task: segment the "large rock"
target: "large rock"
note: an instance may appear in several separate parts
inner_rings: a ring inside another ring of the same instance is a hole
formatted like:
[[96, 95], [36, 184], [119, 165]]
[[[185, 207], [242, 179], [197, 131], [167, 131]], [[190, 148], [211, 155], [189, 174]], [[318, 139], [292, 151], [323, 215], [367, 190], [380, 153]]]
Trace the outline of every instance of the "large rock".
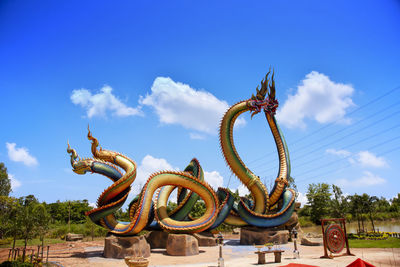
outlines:
[[323, 245], [323, 241], [319, 238], [320, 239], [316, 239], [312, 240], [308, 238], [303, 236], [301, 239], [301, 245], [310, 246], [321, 246]]
[[240, 240], [240, 245], [254, 245], [252, 244], [261, 245], [267, 243], [272, 243], [276, 242], [279, 244], [284, 244], [288, 243], [289, 234], [289, 230], [282, 230], [259, 228], [249, 226], [251, 227], [244, 227], [241, 229]]
[[197, 239], [191, 235], [183, 234], [169, 234], [166, 249], [166, 251], [168, 255], [177, 256], [186, 256], [195, 255], [199, 254], [198, 243]]
[[79, 241], [83, 239], [83, 235], [82, 234], [78, 234], [68, 233], [66, 236], [66, 241]]
[[285, 228], [290, 230], [294, 228], [295, 228], [298, 223], [298, 216], [296, 212], [293, 212], [292, 216], [290, 217], [288, 221], [284, 224]]
[[217, 246], [217, 244], [216, 239], [212, 233], [208, 232], [203, 232], [199, 233], [196, 233], [192, 235], [196, 238], [198, 242], [198, 246], [205, 246], [209, 247], [213, 246]]
[[150, 246], [147, 242], [144, 236], [136, 236], [126, 237], [110, 235], [111, 236], [106, 237], [105, 241], [104, 252], [104, 257], [109, 258], [115, 258], [122, 259], [128, 256], [137, 256], [150, 257]]
[[159, 231], [151, 231], [150, 233], [146, 235], [147, 242], [148, 242], [151, 248], [151, 249], [160, 248], [166, 248], [167, 244], [168, 236], [169, 235], [167, 232]]

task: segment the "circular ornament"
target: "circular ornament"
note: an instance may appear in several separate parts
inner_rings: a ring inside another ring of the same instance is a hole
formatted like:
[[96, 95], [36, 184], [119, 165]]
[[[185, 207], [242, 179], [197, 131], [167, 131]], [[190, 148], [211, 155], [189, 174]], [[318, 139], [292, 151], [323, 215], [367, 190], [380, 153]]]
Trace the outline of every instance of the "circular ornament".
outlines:
[[337, 224], [330, 224], [325, 230], [325, 238], [328, 250], [332, 253], [340, 253], [343, 249], [345, 245], [345, 236], [343, 231], [341, 227]]

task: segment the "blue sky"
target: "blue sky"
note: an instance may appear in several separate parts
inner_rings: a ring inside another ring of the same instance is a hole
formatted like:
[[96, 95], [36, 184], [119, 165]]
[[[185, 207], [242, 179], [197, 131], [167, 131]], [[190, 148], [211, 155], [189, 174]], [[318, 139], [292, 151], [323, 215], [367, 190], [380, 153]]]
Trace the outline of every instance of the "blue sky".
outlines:
[[[0, 1], [0, 80], [2, 127], [0, 134], [0, 161], [5, 163], [13, 180], [13, 196], [33, 194], [45, 202], [73, 199], [87, 199], [93, 203], [110, 182], [102, 176], [92, 175], [78, 176], [71, 171], [66, 151], [67, 139], [81, 156], [90, 156], [90, 148], [86, 136], [88, 123], [103, 147], [126, 154], [138, 163], [139, 168], [134, 190], [140, 187], [151, 172], [161, 169], [182, 169], [196, 156], [206, 172], [206, 179], [214, 186], [229, 186], [233, 191], [240, 186], [238, 179], [231, 175], [223, 160], [218, 141], [218, 123], [226, 108], [238, 101], [248, 99], [271, 66], [276, 70], [277, 95], [280, 105], [277, 117], [287, 141], [292, 161], [292, 174], [301, 193], [305, 193], [309, 183], [325, 182], [339, 185], [346, 194], [363, 193], [391, 198], [399, 193], [400, 149], [400, 78], [400, 1], [354, 1], [166, 1], [113, 1]], [[235, 131], [235, 140], [240, 155], [252, 170], [270, 187], [277, 173], [277, 154], [265, 118], [260, 114], [251, 120], [249, 115], [244, 115]]]

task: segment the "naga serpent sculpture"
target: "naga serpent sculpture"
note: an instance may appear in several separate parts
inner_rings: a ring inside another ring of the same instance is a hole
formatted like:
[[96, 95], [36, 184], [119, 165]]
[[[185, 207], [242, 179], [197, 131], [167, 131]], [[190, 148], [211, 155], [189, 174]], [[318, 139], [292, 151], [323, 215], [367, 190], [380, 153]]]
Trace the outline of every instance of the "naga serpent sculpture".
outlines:
[[[128, 209], [131, 222], [122, 222], [117, 220], [114, 214], [125, 202], [129, 194], [131, 185], [135, 179], [137, 167], [135, 162], [126, 156], [114, 151], [104, 150], [100, 147], [97, 139], [88, 131], [88, 138], [92, 143], [91, 147], [93, 158], [80, 159], [77, 152], [68, 145], [67, 152], [71, 154], [71, 164], [75, 173], [82, 174], [89, 172], [101, 174], [111, 179], [113, 183], [98, 197], [97, 206], [86, 214], [95, 223], [115, 234], [124, 235], [134, 235], [146, 228], [161, 228], [167, 232], [180, 233], [194, 233], [214, 229], [224, 222], [236, 226], [251, 225], [261, 227], [272, 227], [284, 224], [291, 216], [294, 210], [295, 191], [287, 188], [290, 175], [290, 167], [288, 150], [281, 131], [274, 116], [278, 103], [275, 97], [274, 73], [269, 86], [268, 72], [265, 79], [261, 83], [261, 89], [248, 100], [239, 102], [228, 109], [221, 122], [220, 129], [220, 142], [223, 154], [230, 169], [250, 191], [252, 197], [250, 199], [242, 197], [238, 203], [234, 203], [234, 197], [228, 189], [220, 188], [215, 192], [204, 180], [203, 171], [197, 159], [193, 159], [183, 172], [175, 171], [164, 171], [155, 173], [150, 176], [138, 195], [131, 202]], [[279, 156], [279, 172], [270, 195], [261, 180], [249, 170], [238, 155], [233, 142], [233, 125], [240, 114], [249, 111], [252, 117], [263, 109], [275, 141]], [[205, 214], [194, 220], [189, 214], [199, 197], [203, 200], [206, 208]], [[177, 207], [168, 214], [167, 209], [168, 199], [174, 188], [178, 188], [177, 200]], [[157, 193], [153, 204], [153, 195]], [[120, 168], [126, 172], [121, 174]]]
[[[278, 106], [278, 102], [275, 98], [275, 89], [274, 74], [272, 74], [270, 85], [268, 78], [270, 70], [261, 84], [261, 89], [256, 88], [257, 94], [249, 99], [238, 103], [230, 107], [222, 119], [220, 129], [220, 142], [223, 154], [228, 165], [231, 170], [249, 190], [253, 199], [254, 204], [248, 199], [242, 197], [238, 205], [234, 205], [234, 210], [225, 221], [226, 223], [237, 226], [252, 225], [260, 227], [272, 227], [284, 224], [291, 216], [294, 210], [295, 194], [294, 190], [287, 188], [290, 175], [290, 161], [287, 146], [282, 133], [275, 119], [275, 113]], [[233, 127], [238, 116], [247, 111], [251, 112], [251, 117], [260, 112], [263, 109], [278, 151], [279, 159], [279, 171], [273, 189], [269, 195], [264, 185], [257, 176], [252, 173], [243, 162], [238, 154], [234, 145], [233, 136]], [[276, 205], [281, 198], [283, 200], [281, 205]], [[281, 206], [279, 210], [277, 206]]]

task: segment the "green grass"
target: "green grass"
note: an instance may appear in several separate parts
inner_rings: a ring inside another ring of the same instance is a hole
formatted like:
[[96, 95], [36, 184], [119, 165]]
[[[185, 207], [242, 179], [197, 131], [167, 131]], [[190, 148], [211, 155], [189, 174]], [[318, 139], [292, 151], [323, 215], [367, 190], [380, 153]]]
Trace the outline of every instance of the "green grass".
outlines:
[[349, 247], [352, 248], [400, 248], [400, 240], [399, 238], [389, 237], [388, 239], [384, 240], [349, 240]]
[[[58, 238], [59, 239], [52, 239], [48, 238], [50, 239], [45, 239], [45, 243], [44, 241], [45, 246], [48, 245], [65, 242], [65, 241]], [[33, 240], [28, 240], [28, 246], [36, 245], [40, 245], [43, 243], [39, 240], [41, 239], [31, 239]], [[16, 247], [23, 247], [24, 245], [24, 240], [20, 239], [21, 240], [16, 240]], [[0, 245], [0, 248], [11, 248], [12, 246], [12, 240], [11, 243], [7, 244], [4, 244]]]

